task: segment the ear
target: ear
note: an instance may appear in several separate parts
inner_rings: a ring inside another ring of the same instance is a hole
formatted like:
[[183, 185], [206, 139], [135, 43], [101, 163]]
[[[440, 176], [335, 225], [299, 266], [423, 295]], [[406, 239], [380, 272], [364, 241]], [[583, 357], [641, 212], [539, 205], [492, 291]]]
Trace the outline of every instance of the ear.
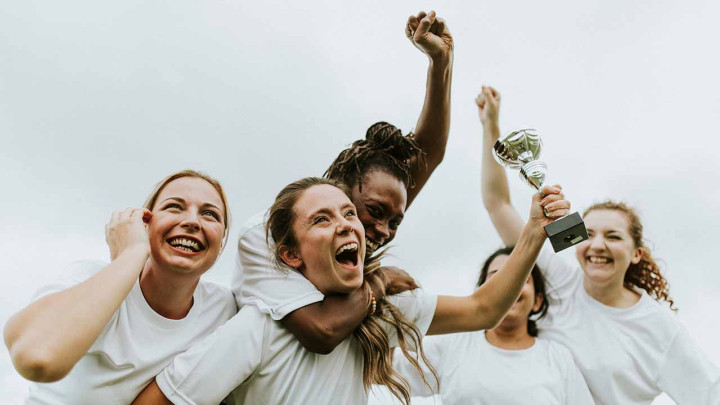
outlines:
[[532, 313], [537, 313], [540, 309], [544, 300], [544, 296], [543, 293], [536, 293], [535, 296], [535, 301], [534, 305], [532, 309]]
[[631, 263], [634, 264], [638, 264], [642, 258], [643, 253], [643, 249], [641, 248], [637, 248], [635, 251], [633, 258], [631, 259]]
[[279, 255], [282, 261], [287, 265], [297, 270], [299, 270], [303, 263], [301, 258], [295, 250], [287, 246], [283, 245], [283, 246], [279, 247]]

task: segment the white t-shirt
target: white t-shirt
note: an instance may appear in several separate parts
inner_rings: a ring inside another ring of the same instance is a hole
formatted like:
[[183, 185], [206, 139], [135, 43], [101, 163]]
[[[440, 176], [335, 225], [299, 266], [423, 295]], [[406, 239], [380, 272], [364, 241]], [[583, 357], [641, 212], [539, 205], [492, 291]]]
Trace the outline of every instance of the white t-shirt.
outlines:
[[[91, 347], [64, 379], [53, 383], [35, 383], [30, 386], [27, 404], [129, 404], [176, 355], [183, 352], [224, 323], [236, 313], [236, 304], [229, 289], [210, 283], [201, 281], [195, 289], [193, 306], [185, 318], [178, 320], [167, 319], [156, 313], [145, 300], [137, 280], [132, 289]], [[78, 262], [71, 265], [63, 278], [39, 289], [34, 300], [71, 287], [84, 281], [108, 265], [103, 262]]]
[[[272, 320], [268, 314], [261, 313], [258, 307], [249, 305], [242, 308], [238, 314], [201, 343], [175, 358], [172, 363], [156, 379], [161, 390], [175, 404], [217, 404], [231, 392], [228, 403], [277, 404], [367, 404], [367, 394], [363, 386], [363, 357], [361, 348], [356, 338], [349, 336], [328, 355], [321, 355], [305, 350], [293, 335], [278, 322]], [[416, 289], [386, 298], [398, 307], [408, 320], [414, 321], [422, 336], [427, 331], [434, 315], [437, 297]], [[396, 346], [398, 342], [393, 327], [386, 325], [391, 346]]]
[[[506, 350], [493, 346], [487, 342], [484, 330], [426, 338], [423, 343], [425, 353], [440, 378], [440, 394], [443, 405], [462, 404], [515, 404], [522, 405], [534, 403], [548, 405], [557, 404], [578, 405], [594, 403], [586, 384], [569, 351], [558, 343], [538, 338], [532, 347], [522, 350]], [[394, 368], [409, 381], [413, 396], [432, 396], [438, 392], [435, 379], [430, 370], [424, 366], [422, 376], [398, 350], [394, 350]], [[432, 389], [423, 382], [423, 375]]]
[[606, 306], [588, 295], [583, 286], [583, 273], [576, 263], [571, 264], [545, 247], [541, 252], [537, 263], [547, 280], [550, 306], [547, 315], [538, 322], [540, 336], [561, 343], [570, 350], [587, 383], [597, 404], [650, 404], [655, 397], [665, 392], [679, 404], [704, 404], [712, 385], [720, 378], [719, 371], [695, 345], [683, 327], [673, 319], [672, 315], [640, 289], [641, 298], [635, 305], [625, 309]]
[[240, 308], [246, 305], [255, 305], [262, 313], [269, 314], [275, 320], [280, 320], [297, 309], [324, 299], [324, 295], [309, 281], [297, 271], [287, 266], [282, 266], [283, 271], [279, 270], [271, 250], [274, 243], [271, 236], [266, 242], [265, 224], [267, 210], [255, 215], [245, 222], [240, 229], [240, 235], [238, 243], [238, 255], [236, 261], [236, 271], [233, 276], [232, 289]]

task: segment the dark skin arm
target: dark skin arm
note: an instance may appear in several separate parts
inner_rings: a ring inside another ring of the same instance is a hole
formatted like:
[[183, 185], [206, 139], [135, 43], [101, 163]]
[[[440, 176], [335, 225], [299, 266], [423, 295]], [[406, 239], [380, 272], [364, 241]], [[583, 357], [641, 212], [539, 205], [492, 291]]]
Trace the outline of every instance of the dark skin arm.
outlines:
[[[320, 354], [329, 354], [339, 344], [352, 334], [369, 313], [369, 296], [366, 289], [362, 288], [350, 294], [336, 295], [327, 295], [323, 301], [311, 304], [294, 311], [284, 317], [281, 321], [286, 328], [294, 335], [306, 350]], [[382, 268], [385, 279], [385, 286], [373, 282], [369, 283], [372, 293], [376, 300], [384, 297], [388, 293], [397, 293], [418, 287], [414, 280], [404, 271], [395, 267], [390, 266]]]
[[437, 17], [432, 11], [428, 14], [422, 12], [409, 18], [406, 27], [406, 36], [415, 46], [428, 56], [429, 62], [424, 103], [414, 134], [414, 139], [425, 154], [425, 164], [415, 161], [410, 173], [415, 183], [414, 187], [408, 189], [407, 200], [408, 208], [429, 179], [431, 174], [443, 159], [448, 138], [450, 123], [450, 100], [452, 76], [453, 51], [454, 47], [453, 39], [443, 19]]
[[[408, 207], [428, 180], [431, 174], [443, 159], [449, 131], [450, 115], [450, 92], [452, 72], [453, 46], [453, 39], [443, 20], [436, 17], [435, 12], [421, 12], [408, 18], [405, 33], [411, 43], [429, 57], [429, 62], [424, 103], [415, 131], [415, 140], [426, 155], [427, 166], [419, 162], [412, 166], [411, 174], [416, 186], [408, 190], [407, 199]], [[367, 294], [359, 291], [349, 295], [328, 296], [321, 302], [311, 304], [290, 313], [281, 321], [308, 351], [323, 354], [329, 353], [355, 330], [367, 315]], [[407, 273], [385, 271], [388, 278], [387, 290], [399, 292], [418, 287]], [[373, 288], [377, 300], [379, 292]], [[399, 280], [395, 284], [392, 279]]]
[[154, 379], [135, 399], [132, 403], [132, 405], [172, 405], [172, 402], [166, 398], [166, 397], [160, 389], [155, 380]]

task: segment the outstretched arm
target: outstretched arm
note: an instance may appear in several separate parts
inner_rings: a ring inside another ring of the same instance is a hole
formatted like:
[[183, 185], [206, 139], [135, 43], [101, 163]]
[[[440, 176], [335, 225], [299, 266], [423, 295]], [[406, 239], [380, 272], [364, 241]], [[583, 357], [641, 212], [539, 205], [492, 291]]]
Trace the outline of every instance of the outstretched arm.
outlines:
[[67, 375], [78, 361], [86, 354], [114, 313], [128, 294], [143, 268], [150, 252], [148, 237], [142, 217], [150, 212], [143, 209], [127, 209], [122, 212], [115, 212], [106, 228], [106, 238], [111, 250], [112, 262], [84, 282], [41, 298], [31, 304], [10, 318], [4, 329], [4, 339], [15, 367], [22, 376], [32, 381], [43, 382], [58, 381]]
[[[298, 309], [285, 316], [282, 320], [283, 325], [291, 331], [306, 350], [321, 354], [329, 354], [338, 345], [354, 332], [369, 312], [369, 297], [365, 289], [359, 289], [351, 294], [326, 296], [323, 301], [314, 303]], [[370, 282], [373, 296], [377, 299], [384, 297], [386, 293], [393, 294], [417, 288], [415, 281], [403, 270], [393, 267], [382, 267], [385, 278], [385, 286]]]
[[[514, 249], [504, 267], [475, 291], [472, 295], [465, 297], [438, 296], [436, 310], [427, 334], [443, 334], [494, 328], [499, 324], [520, 295], [521, 290], [530, 274], [546, 236], [543, 227], [558, 218], [568, 214], [570, 204], [564, 197], [559, 186], [546, 186], [541, 189], [541, 194], [534, 194], [529, 222], [521, 232]], [[543, 206], [547, 211], [548, 218], [543, 214]]]
[[483, 203], [496, 230], [506, 246], [511, 246], [517, 243], [525, 223], [511, 203], [507, 177], [504, 168], [495, 162], [492, 154], [493, 146], [500, 136], [498, 120], [501, 95], [493, 88], [489, 86], [482, 86], [482, 91], [476, 99], [483, 128], [483, 140], [481, 182]]
[[408, 190], [407, 203], [408, 208], [426, 183], [433, 172], [443, 159], [448, 138], [450, 122], [450, 102], [453, 56], [453, 39], [443, 19], [437, 18], [435, 12], [431, 11], [427, 14], [423, 12], [409, 17], [406, 27], [406, 36], [415, 46], [428, 56], [429, 62], [424, 103], [415, 130], [415, 140], [426, 155], [426, 165], [416, 161], [411, 172], [416, 186]]

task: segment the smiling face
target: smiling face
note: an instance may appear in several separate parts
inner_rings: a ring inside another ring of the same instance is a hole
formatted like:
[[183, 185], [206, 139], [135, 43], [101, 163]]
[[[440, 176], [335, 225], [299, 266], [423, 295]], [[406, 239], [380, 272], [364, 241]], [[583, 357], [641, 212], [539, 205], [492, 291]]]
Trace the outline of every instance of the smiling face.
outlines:
[[362, 285], [365, 248], [364, 230], [353, 204], [343, 191], [332, 185], [322, 184], [307, 188], [294, 204], [292, 226], [296, 247], [280, 247], [280, 256], [287, 265], [297, 269], [324, 294], [352, 292]]
[[159, 194], [151, 210], [153, 214], [149, 224], [149, 233], [152, 261], [156, 266], [185, 274], [201, 275], [211, 267], [219, 256], [225, 231], [224, 217], [225, 207], [219, 194], [211, 184], [201, 178], [193, 177], [181, 177], [166, 184]]
[[622, 286], [626, 271], [630, 265], [638, 263], [642, 257], [641, 249], [636, 246], [629, 232], [629, 224], [627, 216], [620, 211], [603, 209], [599, 209], [588, 212], [583, 219], [587, 228], [589, 239], [576, 246], [576, 257], [582, 268], [588, 281], [601, 285], [616, 284]]
[[[528, 319], [531, 313], [540, 309], [544, 297], [540, 294], [536, 294], [534, 281], [532, 276], [529, 276], [521, 291], [521, 295], [508, 312], [498, 327], [504, 328], [517, 327], [523, 327], [527, 325]], [[489, 279], [496, 274], [499, 270], [503, 268], [510, 256], [506, 255], [499, 255], [491, 261], [488, 268], [487, 279]]]
[[376, 169], [364, 173], [361, 193], [357, 184], [352, 188], [352, 198], [358, 212], [358, 216], [365, 229], [368, 256], [372, 255], [376, 250], [390, 242], [394, 237], [399, 226], [403, 219], [407, 202], [407, 191], [404, 183], [395, 176]]

